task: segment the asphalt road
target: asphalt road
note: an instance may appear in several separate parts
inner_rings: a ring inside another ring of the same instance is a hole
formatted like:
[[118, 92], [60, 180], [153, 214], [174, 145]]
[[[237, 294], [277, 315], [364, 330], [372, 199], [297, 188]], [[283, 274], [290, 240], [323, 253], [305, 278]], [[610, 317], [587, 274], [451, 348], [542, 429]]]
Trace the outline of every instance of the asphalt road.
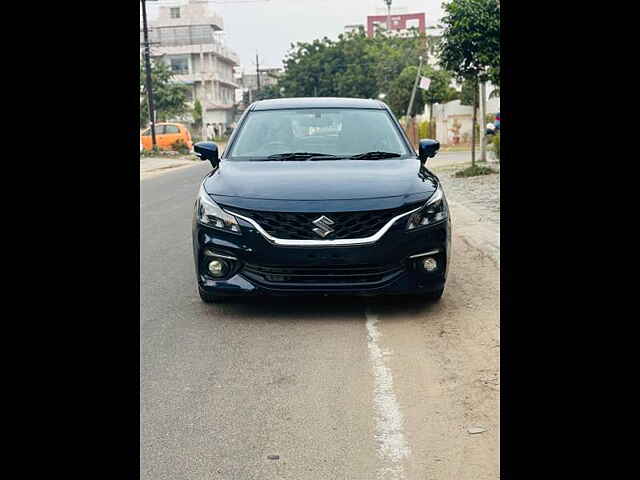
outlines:
[[[475, 222], [473, 213], [453, 200], [454, 236], [454, 262], [445, 296], [437, 305], [406, 299], [317, 298], [305, 299], [257, 299], [210, 306], [201, 302], [196, 292], [191, 245], [191, 215], [199, 183], [210, 167], [204, 162], [141, 181], [141, 302], [140, 313], [141, 361], [141, 479], [150, 480], [273, 479], [498, 479], [499, 381], [499, 275], [495, 252], [495, 232]], [[470, 435], [469, 429], [477, 427], [484, 432]]]

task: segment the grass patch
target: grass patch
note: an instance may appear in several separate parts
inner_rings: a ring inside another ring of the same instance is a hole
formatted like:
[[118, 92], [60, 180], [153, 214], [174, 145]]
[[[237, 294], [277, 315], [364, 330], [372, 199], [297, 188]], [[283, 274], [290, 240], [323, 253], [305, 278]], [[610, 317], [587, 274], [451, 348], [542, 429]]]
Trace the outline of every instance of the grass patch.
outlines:
[[476, 166], [471, 166], [459, 171], [455, 172], [455, 177], [471, 177], [475, 176], [493, 174], [498, 173], [491, 168], [484, 166], [474, 165]]
[[171, 150], [143, 150], [140, 154], [141, 157], [164, 157], [175, 158], [182, 155], [186, 155], [190, 153], [187, 148], [186, 153], [182, 153], [177, 151]]

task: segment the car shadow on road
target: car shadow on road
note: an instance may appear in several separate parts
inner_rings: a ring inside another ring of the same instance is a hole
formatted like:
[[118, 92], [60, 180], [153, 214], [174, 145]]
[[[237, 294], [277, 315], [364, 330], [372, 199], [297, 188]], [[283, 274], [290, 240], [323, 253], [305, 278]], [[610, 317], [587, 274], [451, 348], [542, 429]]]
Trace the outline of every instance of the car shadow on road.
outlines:
[[440, 308], [439, 303], [435, 303], [416, 296], [402, 296], [398, 295], [369, 297], [361, 296], [319, 296], [267, 297], [232, 298], [213, 306], [208, 306], [211, 316], [218, 316], [222, 313], [225, 318], [234, 318], [246, 320], [269, 320], [326, 321], [346, 321], [355, 320], [361, 322], [366, 318], [366, 312], [385, 316], [385, 321], [392, 321], [409, 316], [424, 316]]

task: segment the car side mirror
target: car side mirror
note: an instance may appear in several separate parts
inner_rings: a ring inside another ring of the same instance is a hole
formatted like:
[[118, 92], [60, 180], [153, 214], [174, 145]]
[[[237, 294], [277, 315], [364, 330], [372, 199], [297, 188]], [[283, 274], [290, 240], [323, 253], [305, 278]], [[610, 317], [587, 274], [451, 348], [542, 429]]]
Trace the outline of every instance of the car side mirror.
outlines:
[[440, 147], [440, 143], [436, 140], [430, 139], [421, 139], [419, 143], [419, 156], [420, 160], [424, 163], [428, 158], [435, 156]]
[[213, 168], [216, 168], [219, 163], [218, 147], [215, 143], [211, 142], [202, 141], [194, 144], [194, 151], [197, 156], [202, 160], [209, 160]]

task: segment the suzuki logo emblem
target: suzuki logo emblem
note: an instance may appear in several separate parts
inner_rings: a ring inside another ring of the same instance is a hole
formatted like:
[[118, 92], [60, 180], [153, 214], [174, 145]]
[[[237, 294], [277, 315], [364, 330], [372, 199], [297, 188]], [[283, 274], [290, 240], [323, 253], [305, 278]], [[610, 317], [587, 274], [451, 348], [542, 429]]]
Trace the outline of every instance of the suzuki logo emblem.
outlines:
[[325, 237], [334, 231], [330, 226], [334, 224], [335, 222], [323, 214], [322, 216], [312, 222], [317, 227], [312, 230], [321, 237]]

